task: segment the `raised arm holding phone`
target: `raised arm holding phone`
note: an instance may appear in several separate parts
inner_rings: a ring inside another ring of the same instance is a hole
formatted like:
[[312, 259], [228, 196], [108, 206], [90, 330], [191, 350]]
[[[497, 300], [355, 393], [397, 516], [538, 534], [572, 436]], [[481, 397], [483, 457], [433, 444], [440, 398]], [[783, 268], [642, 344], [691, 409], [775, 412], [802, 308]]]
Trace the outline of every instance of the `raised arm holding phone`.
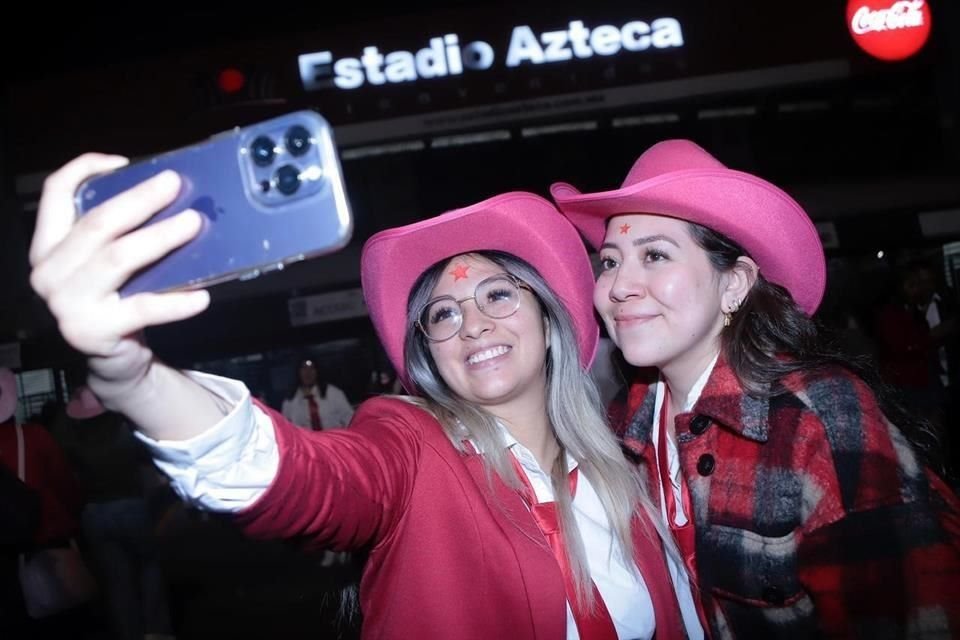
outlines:
[[251, 537], [300, 539], [309, 547], [370, 550], [360, 590], [364, 637], [527, 638], [703, 638], [688, 584], [672, 581], [670, 567], [681, 561], [668, 533], [653, 511], [638, 470], [626, 458], [607, 424], [588, 370], [599, 336], [593, 312], [591, 264], [576, 230], [544, 198], [524, 192], [509, 192], [420, 222], [376, 234], [365, 244], [361, 267], [364, 291], [373, 324], [410, 396], [383, 396], [361, 404], [348, 430], [313, 431], [297, 428], [279, 413], [255, 401], [240, 382], [194, 372], [179, 371], [159, 361], [141, 338], [143, 328], [194, 317], [210, 304], [205, 291], [119, 293], [133, 274], [196, 237], [204, 226], [200, 213], [185, 211], [150, 226], [140, 226], [180, 194], [177, 176], [161, 174], [106, 200], [76, 220], [74, 193], [87, 177], [122, 166], [123, 158], [84, 154], [54, 173], [45, 184], [31, 253], [32, 285], [48, 304], [69, 344], [89, 357], [89, 385], [106, 407], [128, 416], [179, 494], [204, 508], [231, 513]]

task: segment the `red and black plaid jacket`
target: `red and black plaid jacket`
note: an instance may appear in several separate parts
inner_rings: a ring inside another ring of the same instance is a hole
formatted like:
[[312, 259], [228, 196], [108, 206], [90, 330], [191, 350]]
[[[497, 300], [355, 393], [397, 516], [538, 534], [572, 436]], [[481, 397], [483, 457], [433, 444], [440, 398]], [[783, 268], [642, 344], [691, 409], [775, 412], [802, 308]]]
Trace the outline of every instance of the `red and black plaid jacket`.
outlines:
[[[693, 411], [677, 416], [676, 425], [682, 473], [690, 489], [696, 533], [697, 581], [713, 638], [960, 638], [960, 502], [939, 479], [924, 470], [899, 430], [884, 418], [870, 389], [858, 378], [840, 369], [820, 374], [795, 374], [784, 382], [789, 392], [765, 400], [747, 396], [721, 355]], [[618, 429], [626, 444], [646, 460], [652, 485], [656, 486], [656, 463], [651, 441], [656, 379], [636, 382], [630, 389], [625, 421]]]

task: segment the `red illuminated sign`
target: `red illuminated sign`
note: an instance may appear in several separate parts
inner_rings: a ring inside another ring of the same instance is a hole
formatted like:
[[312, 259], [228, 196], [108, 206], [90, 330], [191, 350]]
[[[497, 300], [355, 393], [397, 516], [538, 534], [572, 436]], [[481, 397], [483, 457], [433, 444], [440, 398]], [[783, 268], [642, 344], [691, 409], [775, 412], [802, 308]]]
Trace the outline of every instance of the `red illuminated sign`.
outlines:
[[246, 83], [246, 79], [244, 75], [240, 70], [233, 68], [225, 68], [218, 74], [217, 81], [220, 90], [226, 93], [236, 93], [243, 89]]
[[905, 59], [917, 53], [923, 46], [929, 37], [931, 26], [931, 13], [926, 0], [849, 0], [846, 13], [848, 29], [857, 44], [865, 51], [876, 58], [887, 61], [896, 61]]

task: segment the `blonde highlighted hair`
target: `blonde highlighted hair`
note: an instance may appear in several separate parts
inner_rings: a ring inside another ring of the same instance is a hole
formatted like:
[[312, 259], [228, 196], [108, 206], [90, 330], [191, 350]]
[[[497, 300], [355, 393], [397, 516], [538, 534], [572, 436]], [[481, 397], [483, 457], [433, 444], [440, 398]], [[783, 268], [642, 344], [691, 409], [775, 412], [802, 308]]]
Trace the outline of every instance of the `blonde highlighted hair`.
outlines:
[[[479, 251], [474, 254], [495, 263], [530, 287], [549, 325], [549, 340], [546, 359], [547, 409], [550, 424], [561, 449], [551, 473], [568, 559], [574, 575], [579, 603], [589, 609], [594, 606], [593, 589], [582, 539], [574, 518], [568, 487], [564, 451], [573, 457], [598, 494], [610, 523], [614, 539], [619, 543], [625, 565], [635, 570], [631, 522], [638, 508], [646, 512], [659, 535], [659, 540], [674, 557], [678, 557], [673, 543], [649, 497], [643, 477], [635, 466], [626, 459], [618, 441], [607, 424], [598, 392], [587, 370], [581, 365], [574, 323], [562, 302], [538, 272], [526, 262], [512, 255], [493, 251]], [[521, 487], [503, 442], [500, 427], [494, 415], [458, 397], [443, 380], [430, 354], [428, 342], [416, 326], [418, 312], [430, 297], [448, 260], [444, 260], [423, 273], [414, 286], [408, 301], [408, 327], [405, 339], [405, 361], [408, 373], [422, 399], [418, 403], [435, 415], [455, 447], [466, 452], [467, 442], [472, 442], [481, 451], [488, 473], [494, 473], [510, 486]]]

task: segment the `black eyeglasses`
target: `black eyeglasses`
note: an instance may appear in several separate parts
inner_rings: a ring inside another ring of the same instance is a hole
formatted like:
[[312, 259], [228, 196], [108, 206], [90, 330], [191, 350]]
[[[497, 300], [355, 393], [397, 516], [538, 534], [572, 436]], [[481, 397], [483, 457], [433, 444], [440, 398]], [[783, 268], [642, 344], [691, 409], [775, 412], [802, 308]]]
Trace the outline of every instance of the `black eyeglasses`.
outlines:
[[457, 299], [448, 295], [431, 299], [423, 307], [418, 315], [416, 325], [430, 341], [439, 342], [450, 339], [459, 332], [463, 322], [462, 303], [473, 299], [479, 310], [488, 317], [495, 319], [501, 319], [511, 316], [520, 308], [520, 288], [530, 290], [529, 286], [510, 274], [499, 274], [485, 279], [476, 286], [473, 296]]

